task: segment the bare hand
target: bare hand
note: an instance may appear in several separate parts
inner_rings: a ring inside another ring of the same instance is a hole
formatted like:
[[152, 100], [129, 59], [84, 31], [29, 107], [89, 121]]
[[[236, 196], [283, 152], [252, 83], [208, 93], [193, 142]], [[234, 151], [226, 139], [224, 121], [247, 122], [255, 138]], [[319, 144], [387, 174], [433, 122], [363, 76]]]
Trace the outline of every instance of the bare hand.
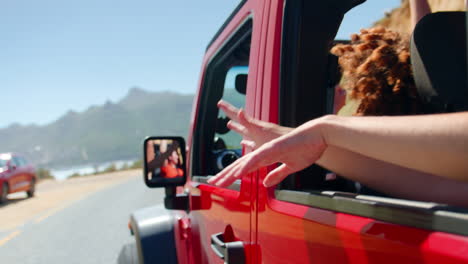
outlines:
[[263, 182], [266, 187], [272, 186], [280, 182], [288, 175], [303, 169], [317, 161], [325, 150], [327, 146], [323, 137], [317, 120], [312, 120], [288, 133], [271, 141], [264, 144], [254, 151], [243, 156], [208, 181], [210, 183], [221, 187], [225, 187], [231, 184], [235, 181], [248, 173], [269, 165], [281, 162], [282, 164], [268, 174]]
[[227, 123], [228, 128], [240, 134], [243, 138], [241, 144], [245, 147], [251, 150], [258, 148], [264, 144], [287, 133], [293, 129], [284, 127], [275, 124], [262, 121], [251, 117], [243, 110], [239, 109], [228, 103], [222, 100], [218, 102], [218, 107], [232, 120]]

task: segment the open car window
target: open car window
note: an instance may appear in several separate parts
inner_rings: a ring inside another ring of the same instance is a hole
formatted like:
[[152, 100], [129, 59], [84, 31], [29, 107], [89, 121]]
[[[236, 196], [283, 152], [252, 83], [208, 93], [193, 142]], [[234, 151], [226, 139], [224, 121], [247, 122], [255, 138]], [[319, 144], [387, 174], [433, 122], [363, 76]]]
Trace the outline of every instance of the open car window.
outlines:
[[[239, 90], [239, 88], [236, 89], [236, 81], [248, 74], [248, 67], [244, 66], [234, 66], [227, 72], [226, 77], [222, 99], [223, 100], [230, 103], [238, 108], [244, 108], [245, 104], [245, 91]], [[225, 124], [230, 120], [223, 111], [218, 111], [217, 123], [214, 142], [221, 141], [225, 149], [235, 150], [240, 152], [242, 148], [240, 144], [242, 137], [237, 133], [228, 129]], [[237, 81], [237, 85], [239, 86], [239, 81]]]
[[218, 109], [217, 102], [222, 99], [233, 104], [237, 107], [243, 108], [245, 104], [246, 85], [248, 77], [248, 67], [250, 55], [250, 49], [252, 30], [252, 18], [247, 18], [243, 24], [232, 36], [209, 63], [206, 71], [201, 96], [199, 114], [196, 121], [197, 126], [194, 136], [192, 171], [192, 176], [208, 176], [216, 174], [241, 156], [242, 150], [240, 143], [242, 139], [240, 135], [228, 129], [226, 125], [229, 120], [222, 111]]

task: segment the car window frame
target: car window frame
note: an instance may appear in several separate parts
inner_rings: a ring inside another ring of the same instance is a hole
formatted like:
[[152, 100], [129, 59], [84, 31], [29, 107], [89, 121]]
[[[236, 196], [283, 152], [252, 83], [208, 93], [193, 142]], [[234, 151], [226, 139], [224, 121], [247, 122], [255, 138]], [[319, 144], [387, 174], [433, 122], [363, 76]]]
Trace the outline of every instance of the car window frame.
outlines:
[[[244, 45], [246, 41], [251, 42], [253, 27], [253, 16], [248, 16], [231, 35], [226, 42], [213, 57], [207, 65], [200, 96], [199, 108], [193, 138], [191, 172], [192, 181], [196, 181], [200, 182], [201, 178], [211, 176], [213, 168], [209, 167], [208, 161], [213, 159], [213, 155], [209, 151], [213, 149], [213, 140], [215, 133], [214, 129], [218, 113], [218, 109], [216, 103], [223, 96], [226, 75], [233, 66], [248, 66], [250, 58], [247, 61], [247, 65], [233, 64], [229, 61], [232, 54], [240, 45]], [[221, 89], [218, 87], [224, 87]]]

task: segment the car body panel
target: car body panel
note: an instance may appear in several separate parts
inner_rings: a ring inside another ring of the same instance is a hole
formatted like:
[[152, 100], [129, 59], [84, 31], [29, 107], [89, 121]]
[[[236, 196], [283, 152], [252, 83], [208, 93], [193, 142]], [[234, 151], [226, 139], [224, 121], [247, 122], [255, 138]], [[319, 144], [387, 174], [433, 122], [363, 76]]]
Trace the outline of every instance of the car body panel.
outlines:
[[[468, 237], [394, 224], [364, 217], [290, 203], [277, 200], [272, 192], [269, 193], [264, 189], [259, 197], [265, 198], [260, 200], [266, 203], [259, 206], [265, 209], [259, 212], [258, 243], [262, 249], [262, 263], [276, 263], [280, 259], [286, 259], [292, 263], [468, 263]], [[280, 249], [284, 246], [276, 241], [283, 241], [294, 248], [294, 255]]]

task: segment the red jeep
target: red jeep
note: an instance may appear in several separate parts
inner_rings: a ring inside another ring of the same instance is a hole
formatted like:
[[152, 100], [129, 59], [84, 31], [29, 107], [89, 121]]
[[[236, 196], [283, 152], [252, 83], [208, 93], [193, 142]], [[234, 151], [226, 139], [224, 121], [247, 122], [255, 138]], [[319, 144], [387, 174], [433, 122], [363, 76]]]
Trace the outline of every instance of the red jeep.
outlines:
[[[468, 210], [435, 203], [405, 200], [389, 197], [367, 188], [355, 188], [357, 184], [343, 179], [327, 180], [327, 171], [315, 165], [289, 177], [276, 187], [265, 188], [261, 183], [269, 168], [264, 168], [245, 176], [225, 189], [208, 184], [207, 180], [242, 155], [241, 137], [226, 128], [227, 118], [217, 108], [216, 103], [222, 99], [244, 108], [252, 117], [286, 126], [294, 127], [314, 118], [333, 112], [334, 88], [340, 78], [336, 59], [329, 51], [344, 14], [364, 0], [247, 0], [241, 2], [209, 44], [203, 61], [199, 86], [195, 97], [187, 146], [182, 138], [168, 137], [150, 137], [145, 142], [145, 183], [151, 187], [166, 187], [165, 206], [142, 209], [133, 213], [130, 222], [137, 244], [125, 246], [119, 258], [119, 262], [131, 261], [132, 254], [141, 263], [393, 263], [468, 263]], [[166, 166], [164, 154], [178, 152], [180, 164], [174, 166], [184, 170], [183, 176], [167, 179], [159, 176], [158, 166]]]

